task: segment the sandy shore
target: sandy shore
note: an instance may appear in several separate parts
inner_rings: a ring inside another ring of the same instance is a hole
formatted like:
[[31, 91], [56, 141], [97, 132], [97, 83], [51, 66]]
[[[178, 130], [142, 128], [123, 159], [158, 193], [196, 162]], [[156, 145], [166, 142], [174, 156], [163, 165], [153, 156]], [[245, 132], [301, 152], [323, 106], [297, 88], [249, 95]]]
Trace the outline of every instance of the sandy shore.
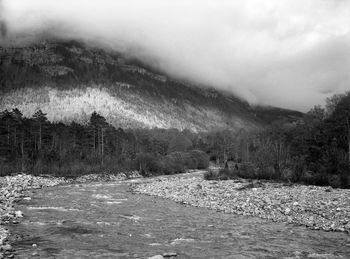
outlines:
[[222, 181], [211, 181], [203, 180], [202, 176], [198, 175], [193, 177], [176, 176], [172, 177], [156, 178], [146, 183], [140, 183], [130, 186], [135, 193], [151, 195], [173, 200], [180, 203], [198, 207], [203, 207], [227, 213], [231, 213], [241, 215], [254, 216], [278, 222], [282, 222], [306, 226], [312, 229], [328, 231], [338, 231], [350, 233], [350, 190], [340, 189], [333, 189], [329, 187], [325, 187], [298, 185], [289, 185], [264, 181], [250, 181], [241, 179]]

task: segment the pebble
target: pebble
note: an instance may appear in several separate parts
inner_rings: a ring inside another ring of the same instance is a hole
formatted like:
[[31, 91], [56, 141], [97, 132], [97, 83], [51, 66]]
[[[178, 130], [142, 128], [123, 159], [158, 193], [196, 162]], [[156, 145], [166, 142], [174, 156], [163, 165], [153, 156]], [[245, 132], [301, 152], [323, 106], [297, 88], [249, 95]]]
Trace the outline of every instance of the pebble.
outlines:
[[148, 257], [148, 259], [161, 259], [165, 258], [161, 255], [154, 255], [156, 256]]
[[255, 181], [254, 184], [245, 179], [240, 179], [221, 181], [209, 181], [205, 180], [200, 176], [189, 178], [177, 176], [152, 179], [147, 182], [131, 184], [131, 189], [136, 193], [156, 196], [172, 200], [179, 203], [199, 207], [203, 207], [227, 213], [232, 213], [240, 215], [253, 216], [271, 220], [275, 222], [282, 222], [294, 224], [300, 226], [305, 226], [316, 230], [335, 231], [350, 233], [350, 189], [333, 189], [329, 187], [313, 186], [309, 186], [298, 184], [287, 186], [280, 183], [265, 181]]
[[177, 257], [177, 253], [173, 252], [168, 252], [170, 253], [163, 253], [163, 257], [168, 258], [173, 257]]
[[0, 251], [11, 251], [12, 250], [12, 246], [10, 244], [6, 244], [1, 246], [0, 247]]
[[15, 213], [15, 217], [18, 218], [22, 218], [23, 216], [23, 215], [22, 211], [16, 211]]

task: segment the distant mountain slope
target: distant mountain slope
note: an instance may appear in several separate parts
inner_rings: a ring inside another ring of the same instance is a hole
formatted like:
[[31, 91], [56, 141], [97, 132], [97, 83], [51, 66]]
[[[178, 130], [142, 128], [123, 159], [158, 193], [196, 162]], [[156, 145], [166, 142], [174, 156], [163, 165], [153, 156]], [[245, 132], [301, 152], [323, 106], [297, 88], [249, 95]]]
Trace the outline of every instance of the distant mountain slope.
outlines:
[[303, 117], [304, 114], [302, 112], [285, 109], [276, 107], [266, 106], [255, 106], [257, 107], [253, 107], [253, 109], [255, 113], [257, 118], [258, 118], [265, 123], [269, 124], [278, 121], [292, 122], [298, 120]]
[[92, 112], [96, 111], [105, 117], [109, 122], [118, 127], [150, 127], [188, 129], [198, 131], [225, 128], [235, 129], [260, 127], [264, 122], [255, 116], [255, 112], [248, 103], [232, 96], [210, 89], [204, 89], [190, 84], [177, 81], [162, 74], [157, 73], [135, 61], [124, 57], [118, 53], [89, 47], [79, 42], [46, 42], [19, 47], [0, 47], [0, 85], [1, 89], [0, 110], [9, 109], [17, 107], [27, 116], [31, 116], [37, 109], [43, 110], [51, 121], [71, 121], [86, 122]]

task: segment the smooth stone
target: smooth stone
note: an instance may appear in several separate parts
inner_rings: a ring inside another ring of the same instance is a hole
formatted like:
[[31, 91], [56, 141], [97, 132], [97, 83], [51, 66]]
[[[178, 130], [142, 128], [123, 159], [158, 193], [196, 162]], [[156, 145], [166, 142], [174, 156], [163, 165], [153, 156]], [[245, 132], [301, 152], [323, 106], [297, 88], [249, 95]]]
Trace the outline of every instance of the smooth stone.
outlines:
[[9, 244], [5, 244], [7, 245], [3, 245], [0, 247], [0, 251], [11, 251], [12, 250], [12, 246]]
[[163, 257], [167, 258], [170, 257], [177, 257], [177, 253], [173, 252], [168, 252], [170, 253], [163, 253]]
[[148, 258], [149, 259], [163, 259], [165, 258], [161, 255], [157, 255], [153, 256]]

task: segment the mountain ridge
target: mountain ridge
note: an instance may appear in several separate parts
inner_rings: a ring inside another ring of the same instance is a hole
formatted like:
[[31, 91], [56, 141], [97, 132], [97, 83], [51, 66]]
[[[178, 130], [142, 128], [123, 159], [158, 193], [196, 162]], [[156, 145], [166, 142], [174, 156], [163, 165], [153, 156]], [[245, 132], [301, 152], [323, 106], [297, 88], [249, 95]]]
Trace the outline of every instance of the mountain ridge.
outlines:
[[189, 129], [195, 131], [203, 131], [228, 128], [233, 130], [258, 128], [265, 124], [264, 120], [256, 117], [257, 111], [246, 102], [232, 95], [210, 88], [201, 88], [196, 85], [176, 79], [143, 65], [133, 58], [126, 57], [119, 53], [92, 47], [77, 41], [45, 41], [38, 43], [15, 47], [0, 47], [0, 88], [2, 92], [0, 99], [0, 110], [18, 108], [28, 117], [39, 109], [48, 114], [48, 118], [52, 121], [63, 121], [67, 122], [76, 121], [84, 123], [92, 112], [96, 111], [106, 118], [108, 122], [115, 126], [135, 128], [140, 127], [153, 128], [151, 127]]

